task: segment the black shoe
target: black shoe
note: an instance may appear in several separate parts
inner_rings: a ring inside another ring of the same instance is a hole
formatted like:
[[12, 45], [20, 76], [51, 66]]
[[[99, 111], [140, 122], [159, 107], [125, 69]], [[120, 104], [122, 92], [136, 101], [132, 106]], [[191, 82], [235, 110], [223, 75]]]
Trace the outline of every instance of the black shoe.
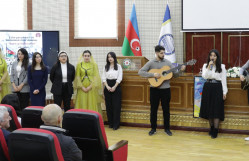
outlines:
[[115, 130], [119, 129], [119, 125], [118, 127], [113, 127], [113, 130]]
[[113, 128], [113, 125], [109, 125], [109, 128]]
[[166, 129], [165, 132], [168, 136], [172, 136], [172, 132], [168, 129]]
[[209, 135], [212, 136], [214, 131], [214, 126], [211, 126], [210, 128]]
[[151, 129], [150, 133], [149, 131], [149, 136], [151, 136], [155, 134], [156, 134], [156, 130], [155, 129]]
[[213, 139], [217, 138], [218, 134], [218, 129], [214, 128], [213, 135], [212, 133], [211, 138], [213, 138]]

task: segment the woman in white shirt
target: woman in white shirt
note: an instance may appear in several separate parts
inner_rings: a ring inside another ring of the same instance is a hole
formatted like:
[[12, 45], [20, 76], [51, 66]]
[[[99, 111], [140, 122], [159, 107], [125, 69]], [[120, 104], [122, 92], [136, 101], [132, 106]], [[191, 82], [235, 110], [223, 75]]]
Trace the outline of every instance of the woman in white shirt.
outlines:
[[116, 54], [113, 52], [108, 52], [106, 60], [107, 64], [105, 66], [103, 70], [102, 81], [105, 86], [104, 91], [107, 114], [109, 126], [111, 128], [113, 128], [113, 130], [117, 130], [119, 128], [120, 124], [121, 103], [121, 89], [120, 84], [122, 80], [123, 73], [122, 68], [117, 62]]
[[201, 107], [200, 112], [200, 117], [209, 120], [210, 128], [209, 135], [211, 135], [211, 138], [216, 138], [218, 134], [219, 123], [220, 121], [224, 121], [224, 100], [226, 99], [226, 95], [228, 91], [227, 86], [226, 72], [225, 65], [221, 63], [220, 55], [218, 51], [216, 49], [212, 49], [209, 53], [207, 63], [203, 65], [202, 71], [202, 77], [207, 80], [204, 85], [202, 95]]

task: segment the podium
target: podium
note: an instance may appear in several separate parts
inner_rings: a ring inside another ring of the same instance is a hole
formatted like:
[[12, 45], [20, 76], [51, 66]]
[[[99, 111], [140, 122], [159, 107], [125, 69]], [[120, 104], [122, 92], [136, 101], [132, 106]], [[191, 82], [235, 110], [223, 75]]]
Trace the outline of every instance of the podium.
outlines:
[[148, 62], [148, 59], [142, 56], [119, 56], [118, 58], [117, 56], [118, 63], [122, 66], [123, 72], [123, 79], [121, 83], [122, 95], [122, 111], [139, 111], [143, 109], [149, 110], [150, 105], [147, 98], [147, 96], [149, 85], [147, 79], [143, 78], [138, 75], [138, 71]]
[[142, 56], [118, 56], [117, 58], [118, 62], [122, 67], [124, 75], [126, 75], [130, 73], [131, 75], [132, 73], [137, 75], [138, 71], [148, 62], [148, 59]]

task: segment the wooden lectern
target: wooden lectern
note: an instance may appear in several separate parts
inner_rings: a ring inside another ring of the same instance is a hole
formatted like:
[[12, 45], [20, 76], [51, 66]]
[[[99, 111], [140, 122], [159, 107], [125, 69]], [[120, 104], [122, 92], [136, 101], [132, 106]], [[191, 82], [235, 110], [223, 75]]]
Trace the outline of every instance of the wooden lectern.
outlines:
[[122, 66], [123, 72], [124, 75], [128, 75], [130, 74], [134, 75], [134, 74], [138, 75], [138, 71], [148, 62], [148, 59], [142, 56], [118, 56], [117, 59], [119, 64]]
[[132, 110], [133, 111], [141, 110], [141, 108], [148, 108], [150, 104], [147, 100], [147, 95], [149, 87], [147, 79], [143, 78], [138, 75], [138, 71], [148, 62], [148, 59], [142, 56], [119, 56], [121, 57], [117, 57], [118, 63], [122, 66], [123, 72], [123, 79], [121, 84], [122, 92], [122, 111]]

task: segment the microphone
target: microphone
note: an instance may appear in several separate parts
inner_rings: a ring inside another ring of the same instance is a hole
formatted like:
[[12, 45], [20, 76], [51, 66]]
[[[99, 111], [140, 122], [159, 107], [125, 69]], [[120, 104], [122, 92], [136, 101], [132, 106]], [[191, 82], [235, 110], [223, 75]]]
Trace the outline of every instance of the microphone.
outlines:
[[[210, 70], [212, 70], [213, 66], [213, 64], [210, 65]], [[211, 61], [214, 61], [212, 58]]]

